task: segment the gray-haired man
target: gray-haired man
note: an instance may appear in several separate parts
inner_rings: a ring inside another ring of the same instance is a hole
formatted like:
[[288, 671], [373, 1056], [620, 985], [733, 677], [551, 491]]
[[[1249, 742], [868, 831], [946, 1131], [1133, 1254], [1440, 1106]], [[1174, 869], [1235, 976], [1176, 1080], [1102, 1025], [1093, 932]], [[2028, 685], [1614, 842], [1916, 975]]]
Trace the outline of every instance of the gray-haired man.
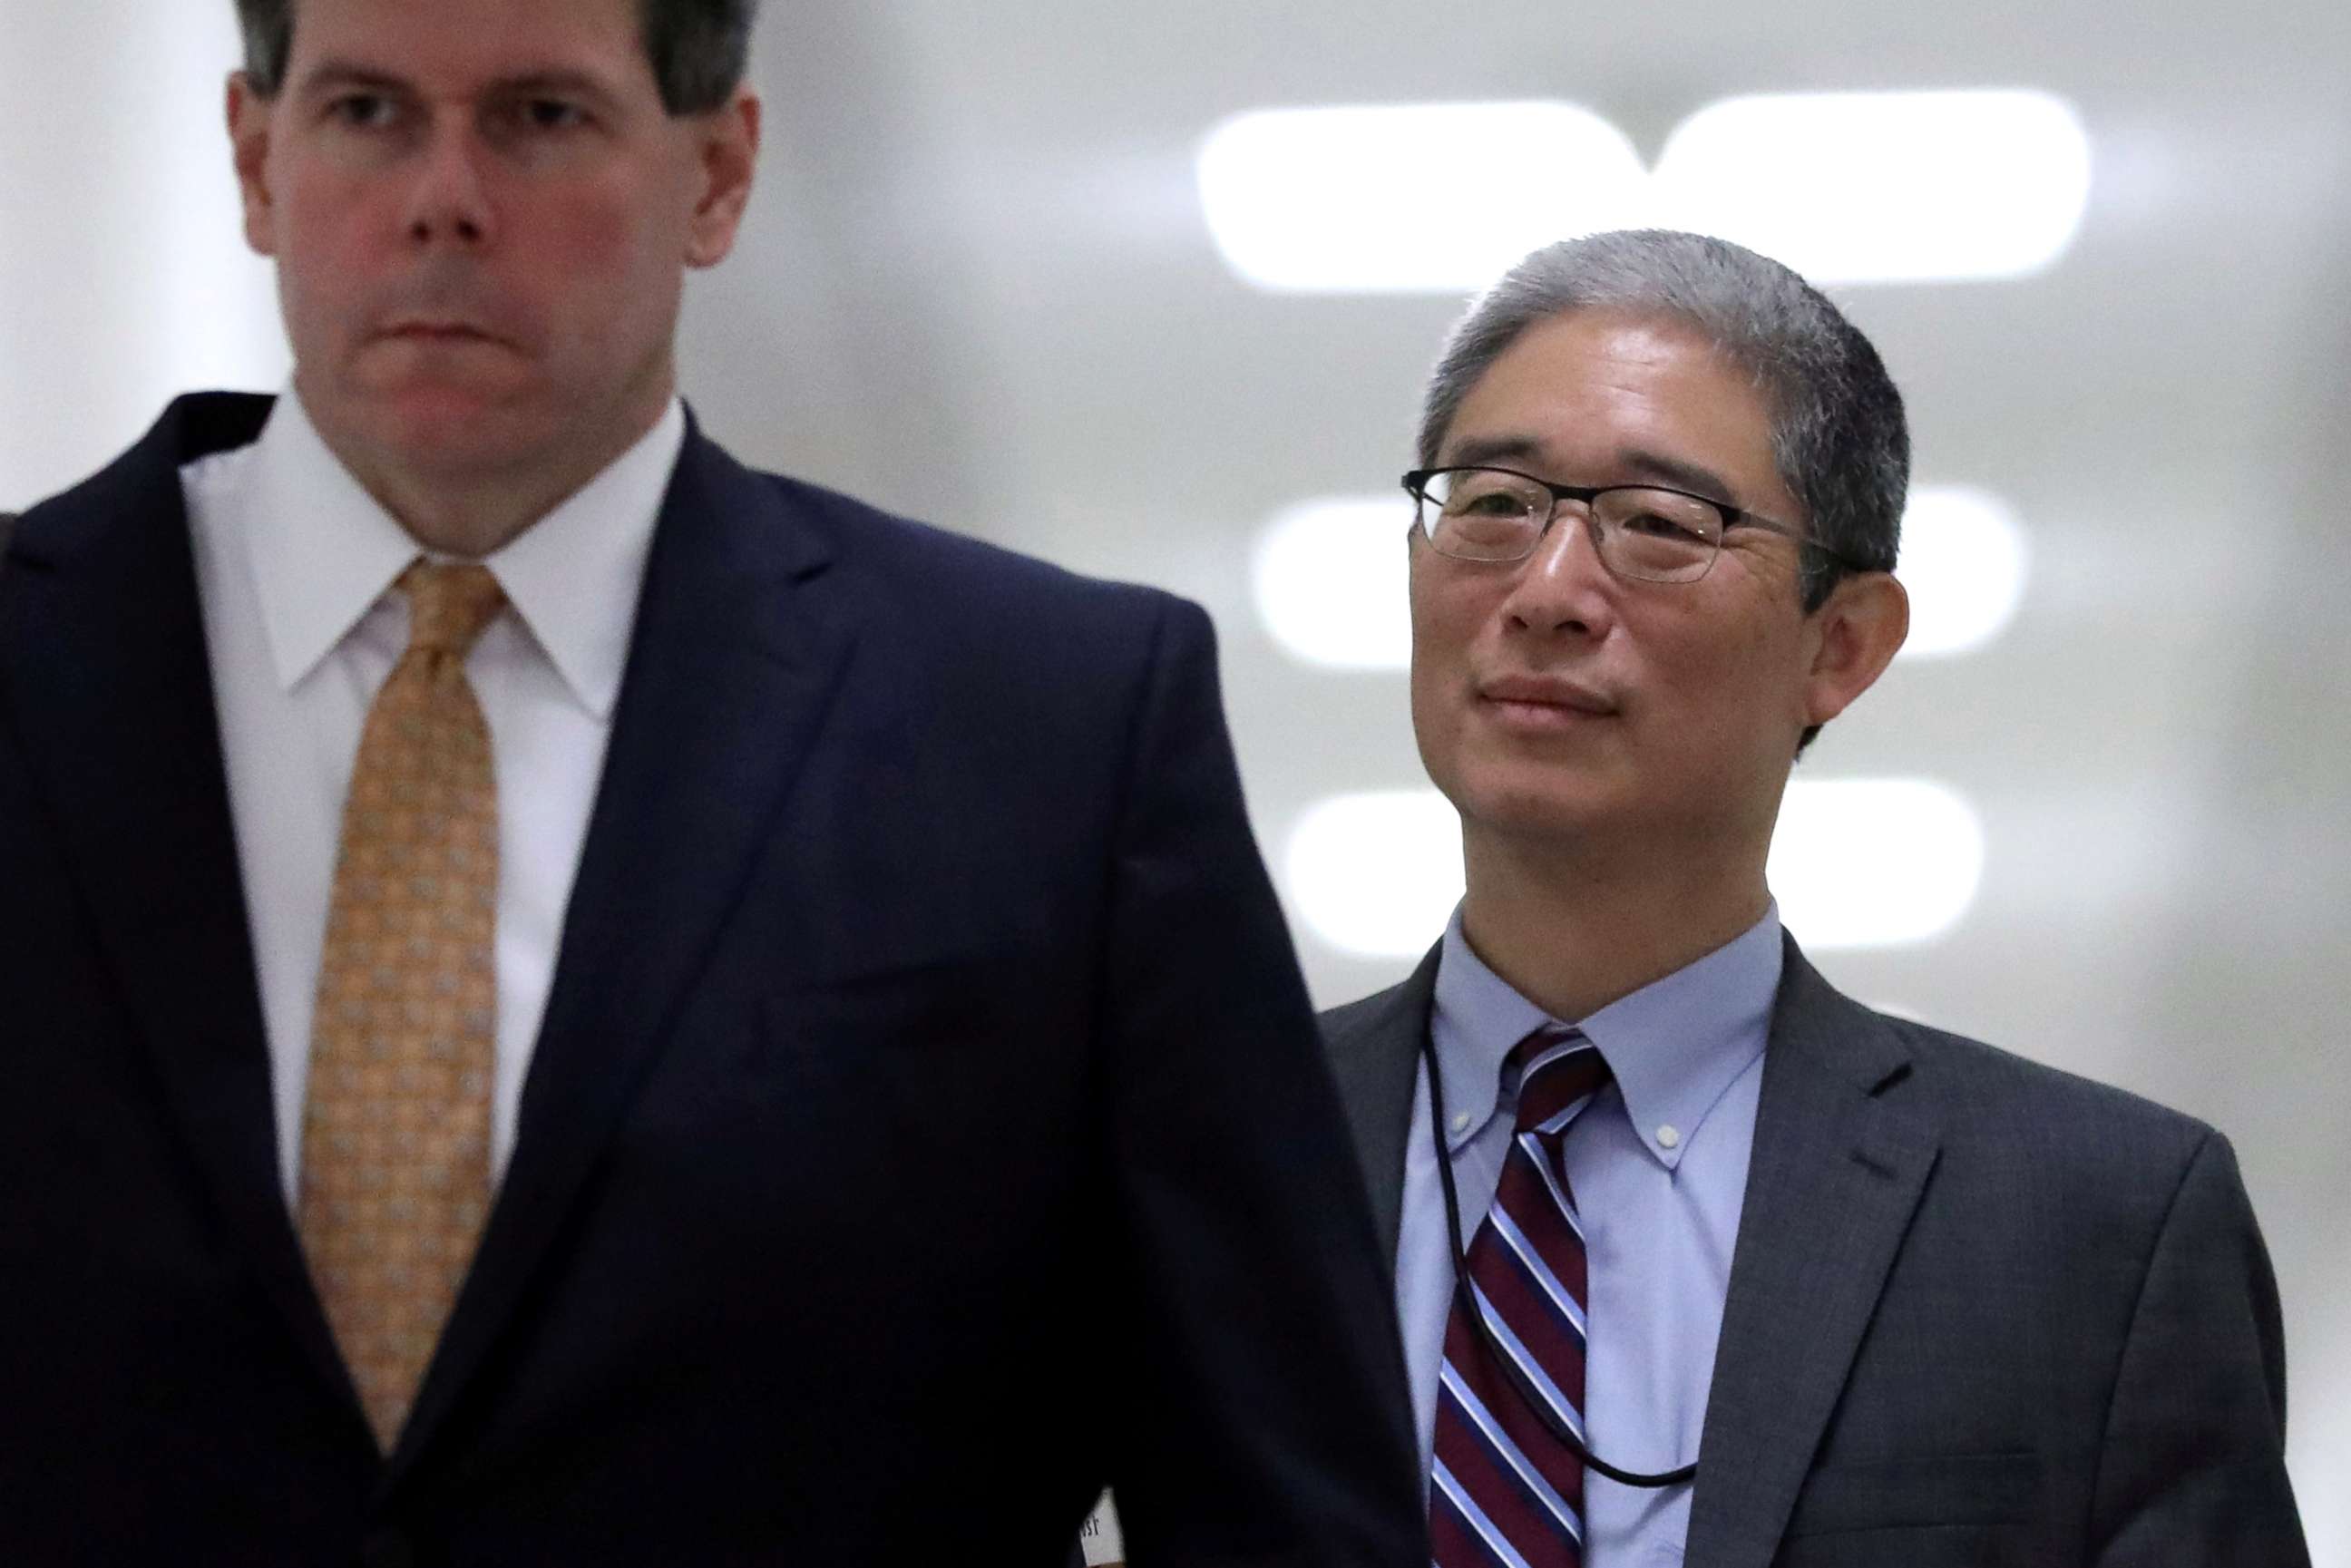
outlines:
[[1463, 820], [1467, 896], [1442, 938], [1409, 980], [1323, 1019], [1395, 1275], [1441, 1568], [1498, 1562], [1741, 1568], [1780, 1564], [2302, 1564], [2307, 1560], [2283, 1463], [2283, 1359], [2273, 1281], [2226, 1140], [2189, 1118], [1952, 1036], [1874, 1013], [1834, 991], [1780, 926], [1764, 865], [1790, 766], [1814, 732], [1874, 684], [1906, 636], [1907, 600], [1891, 574], [1909, 463], [1902, 401], [1872, 347], [1832, 305], [1787, 269], [1733, 246], [1688, 234], [1607, 234], [1536, 252], [1477, 304], [1453, 333], [1430, 385], [1414, 474], [1412, 712], [1425, 766]]

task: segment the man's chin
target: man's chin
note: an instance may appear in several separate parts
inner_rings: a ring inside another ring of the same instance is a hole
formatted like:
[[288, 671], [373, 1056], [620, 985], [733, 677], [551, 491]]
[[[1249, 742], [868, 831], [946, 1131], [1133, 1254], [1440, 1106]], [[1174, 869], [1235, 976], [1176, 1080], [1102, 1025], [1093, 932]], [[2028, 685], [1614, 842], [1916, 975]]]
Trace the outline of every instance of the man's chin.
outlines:
[[1520, 843], [1565, 845], [1607, 840], [1635, 828], [1641, 816], [1638, 800], [1595, 769], [1553, 766], [1495, 766], [1465, 769], [1447, 790], [1463, 817], [1465, 831]]
[[1465, 813], [1465, 831], [1480, 831], [1494, 839], [1525, 844], [1566, 847], [1606, 839], [1614, 824], [1609, 813], [1589, 802], [1551, 795], [1505, 794], [1475, 802], [1472, 813]]
[[465, 392], [436, 390], [411, 392], [380, 401], [361, 421], [370, 445], [413, 472], [454, 475], [500, 470], [513, 465], [547, 444], [547, 423], [509, 402]]

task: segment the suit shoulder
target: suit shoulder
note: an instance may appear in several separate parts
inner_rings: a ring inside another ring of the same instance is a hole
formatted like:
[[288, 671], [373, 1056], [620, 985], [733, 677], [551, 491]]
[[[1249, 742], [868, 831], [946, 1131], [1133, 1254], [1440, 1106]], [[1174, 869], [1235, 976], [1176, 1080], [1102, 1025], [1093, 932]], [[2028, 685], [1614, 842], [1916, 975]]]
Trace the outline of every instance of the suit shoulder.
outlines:
[[141, 437], [87, 476], [23, 509], [14, 529], [14, 549], [21, 559], [48, 564], [72, 558], [125, 526], [141, 528], [182, 521], [180, 470], [202, 459], [249, 444], [258, 438], [275, 403], [273, 396], [204, 391], [177, 396]]
[[1441, 945], [1432, 947], [1407, 978], [1359, 999], [1323, 1010], [1318, 1016], [1318, 1024], [1327, 1051], [1335, 1056], [1401, 1042], [1416, 1049], [1427, 1025]]
[[1316, 1019], [1325, 1043], [1335, 1043], [1350, 1040], [1388, 1020], [1404, 1000], [1411, 982], [1405, 981], [1357, 999], [1319, 1011]]
[[2132, 1092], [2030, 1059], [2017, 1052], [1907, 1019], [1877, 1013], [1878, 1019], [1909, 1048], [1914, 1071], [1940, 1104], [1947, 1131], [2033, 1153], [2043, 1161], [2090, 1170], [2127, 1171], [2143, 1182], [2161, 1172], [2181, 1173], [2219, 1134], [2210, 1124]]

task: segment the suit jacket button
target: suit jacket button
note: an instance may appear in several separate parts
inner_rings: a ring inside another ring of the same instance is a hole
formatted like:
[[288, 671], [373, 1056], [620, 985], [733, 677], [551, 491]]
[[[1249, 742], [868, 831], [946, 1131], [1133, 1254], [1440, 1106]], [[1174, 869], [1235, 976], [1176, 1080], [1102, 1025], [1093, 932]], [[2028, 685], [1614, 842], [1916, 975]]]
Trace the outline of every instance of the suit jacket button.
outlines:
[[362, 1568], [414, 1568], [415, 1552], [408, 1539], [397, 1530], [382, 1529], [371, 1533], [363, 1542], [360, 1556]]

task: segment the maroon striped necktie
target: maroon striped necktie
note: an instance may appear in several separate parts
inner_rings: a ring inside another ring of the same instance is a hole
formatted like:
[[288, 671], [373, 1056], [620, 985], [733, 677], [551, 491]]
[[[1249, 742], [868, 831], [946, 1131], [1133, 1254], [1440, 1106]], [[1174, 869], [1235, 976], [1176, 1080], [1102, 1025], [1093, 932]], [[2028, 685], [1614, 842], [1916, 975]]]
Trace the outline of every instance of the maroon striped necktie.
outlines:
[[[1494, 1201], [1468, 1250], [1467, 1290], [1458, 1291], [1446, 1335], [1434, 1443], [1430, 1523], [1436, 1568], [1579, 1568], [1583, 1561], [1583, 1463], [1577, 1452], [1561, 1441], [1530, 1402], [1546, 1404], [1554, 1421], [1584, 1441], [1586, 1250], [1560, 1158], [1562, 1135], [1609, 1075], [1600, 1053], [1579, 1031], [1555, 1024], [1536, 1031], [1511, 1051], [1503, 1078], [1519, 1080], [1514, 1131]], [[1490, 1350], [1465, 1311], [1470, 1298], [1486, 1319]]]

